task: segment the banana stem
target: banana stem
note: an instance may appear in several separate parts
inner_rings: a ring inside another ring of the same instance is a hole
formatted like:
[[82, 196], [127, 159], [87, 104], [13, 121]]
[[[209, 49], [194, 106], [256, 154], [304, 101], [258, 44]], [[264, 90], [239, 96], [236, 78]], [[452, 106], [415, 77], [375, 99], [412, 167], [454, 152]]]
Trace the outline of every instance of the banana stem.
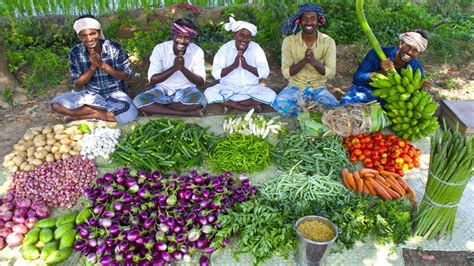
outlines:
[[[380, 59], [383, 60], [387, 59], [387, 58], [382, 49], [378, 41], [369, 25], [365, 16], [363, 8], [364, 0], [356, 0], [356, 13], [363, 31], [368, 39], [371, 45]], [[395, 68], [391, 68], [389, 72], [395, 73], [396, 72]]]

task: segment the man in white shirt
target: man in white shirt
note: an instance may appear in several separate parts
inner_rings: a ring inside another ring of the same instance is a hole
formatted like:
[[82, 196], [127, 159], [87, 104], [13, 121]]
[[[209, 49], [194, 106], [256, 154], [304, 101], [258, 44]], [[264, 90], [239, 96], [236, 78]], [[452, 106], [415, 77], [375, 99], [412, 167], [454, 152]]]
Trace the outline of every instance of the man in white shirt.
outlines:
[[256, 43], [252, 41], [252, 37], [256, 35], [257, 29], [255, 25], [244, 21], [236, 21], [232, 18], [229, 18], [230, 23], [224, 24], [227, 31], [233, 30], [234, 40], [228, 42], [221, 47], [215, 55], [213, 63], [212, 74], [215, 79], [220, 80], [220, 83], [212, 87], [206, 89], [204, 93], [209, 104], [217, 103], [225, 107], [245, 111], [252, 109], [261, 110], [261, 103], [271, 105], [276, 97], [276, 93], [271, 89], [259, 84], [259, 79], [266, 78], [269, 73], [269, 66], [263, 49]]
[[177, 115], [182, 116], [202, 116], [202, 110], [207, 103], [203, 93], [195, 87], [205, 84], [205, 69], [204, 54], [203, 50], [192, 42], [197, 35], [196, 27], [193, 22], [188, 19], [179, 19], [174, 22], [172, 29], [173, 40], [156, 45], [150, 58], [150, 64], [148, 72], [148, 76], [149, 82], [147, 86], [152, 88], [136, 96], [133, 101], [137, 108], [144, 114]]

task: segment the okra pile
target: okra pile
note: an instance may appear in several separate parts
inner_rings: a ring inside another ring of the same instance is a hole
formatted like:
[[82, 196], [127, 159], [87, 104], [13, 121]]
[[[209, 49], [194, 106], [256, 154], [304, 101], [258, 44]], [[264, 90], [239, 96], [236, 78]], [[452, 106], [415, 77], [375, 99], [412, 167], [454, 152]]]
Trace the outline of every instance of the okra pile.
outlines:
[[194, 124], [187, 124], [180, 120], [159, 119], [150, 121], [145, 124], [136, 127], [120, 141], [111, 157], [112, 161], [118, 165], [146, 171], [153, 171], [157, 170], [166, 173], [174, 171], [179, 172], [201, 164], [203, 160], [207, 157], [210, 146], [214, 137], [206, 133], [206, 129]]

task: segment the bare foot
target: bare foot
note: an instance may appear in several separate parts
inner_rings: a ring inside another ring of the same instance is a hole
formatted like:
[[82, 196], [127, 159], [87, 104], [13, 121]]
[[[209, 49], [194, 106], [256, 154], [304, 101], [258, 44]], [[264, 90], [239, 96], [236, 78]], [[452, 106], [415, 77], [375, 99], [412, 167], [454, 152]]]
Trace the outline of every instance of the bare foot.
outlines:
[[262, 107], [259, 105], [254, 105], [256, 106], [251, 106], [251, 110], [252, 108], [256, 111], [254, 112], [260, 113], [262, 111]]

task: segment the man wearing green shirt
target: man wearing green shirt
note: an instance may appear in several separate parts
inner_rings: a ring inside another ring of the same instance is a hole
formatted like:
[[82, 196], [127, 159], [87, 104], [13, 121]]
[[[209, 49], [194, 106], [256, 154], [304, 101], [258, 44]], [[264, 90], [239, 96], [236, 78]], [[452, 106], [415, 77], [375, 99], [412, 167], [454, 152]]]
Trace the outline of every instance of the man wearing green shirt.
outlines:
[[[292, 116], [297, 115], [300, 110], [297, 100], [300, 95], [306, 101], [312, 101], [316, 98], [320, 99], [326, 85], [327, 79], [335, 76], [336, 66], [336, 46], [334, 40], [326, 34], [322, 33], [317, 30], [318, 25], [324, 25], [326, 21], [323, 15], [324, 11], [319, 5], [307, 3], [299, 6], [297, 13], [284, 23], [281, 29], [281, 32], [288, 35], [284, 40], [282, 46], [282, 64], [281, 68], [284, 77], [288, 79], [289, 85], [280, 92], [274, 102], [273, 107], [282, 114]], [[332, 102], [333, 98], [328, 98], [328, 105]], [[301, 31], [297, 32], [300, 27]]]

